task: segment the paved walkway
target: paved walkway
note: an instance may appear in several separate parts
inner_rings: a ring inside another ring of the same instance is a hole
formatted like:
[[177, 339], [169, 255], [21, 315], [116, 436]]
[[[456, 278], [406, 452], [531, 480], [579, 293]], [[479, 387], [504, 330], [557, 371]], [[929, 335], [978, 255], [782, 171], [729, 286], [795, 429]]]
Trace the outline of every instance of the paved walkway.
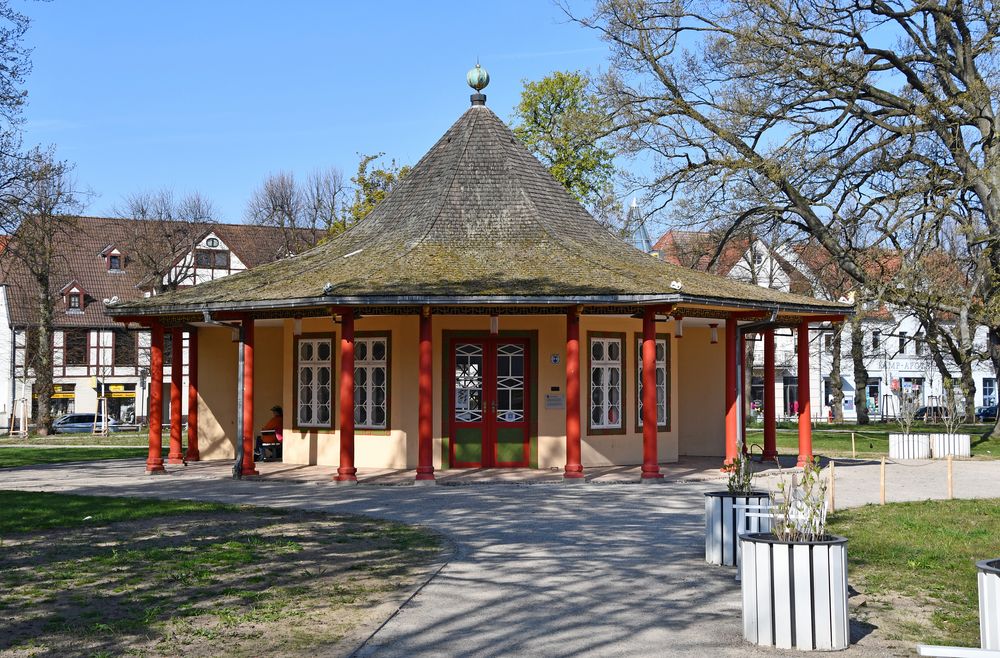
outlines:
[[[496, 485], [439, 487], [373, 486], [339, 487], [329, 484], [329, 470], [295, 481], [275, 477], [240, 481], [220, 477], [228, 465], [212, 463], [173, 468], [164, 476], [144, 476], [140, 459], [8, 469], [0, 473], [1, 488], [221, 501], [363, 514], [431, 527], [447, 535], [455, 544], [456, 554], [434, 579], [366, 644], [360, 655], [395, 656], [432, 655], [527, 655], [565, 656], [583, 654], [607, 656], [680, 655], [711, 656], [781, 655], [742, 644], [739, 593], [732, 569], [705, 566], [703, 555], [703, 492], [719, 487], [719, 482], [695, 478], [648, 486], [616, 484], [569, 485], [540, 482], [533, 486]], [[844, 495], [877, 475], [878, 464], [837, 469]], [[846, 655], [907, 655], [908, 650], [891, 650], [870, 636], [861, 637]], [[961, 466], [987, 475], [994, 484], [1000, 471], [1000, 462], [961, 462]], [[935, 466], [911, 469], [912, 478], [936, 477]], [[926, 483], [918, 486], [925, 496], [931, 490]]]

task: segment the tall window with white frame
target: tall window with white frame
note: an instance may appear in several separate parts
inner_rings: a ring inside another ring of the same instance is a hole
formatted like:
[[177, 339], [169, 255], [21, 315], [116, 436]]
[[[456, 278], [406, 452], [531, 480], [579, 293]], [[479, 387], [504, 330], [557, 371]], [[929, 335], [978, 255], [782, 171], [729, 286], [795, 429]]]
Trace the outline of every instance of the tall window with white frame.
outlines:
[[388, 428], [389, 410], [388, 392], [389, 372], [389, 337], [385, 335], [375, 336], [356, 337], [354, 344], [355, 370], [354, 381], [354, 413], [355, 427], [359, 429], [367, 429], [384, 430]]
[[[657, 336], [655, 343], [656, 347], [655, 353], [656, 375], [655, 373], [657, 408], [657, 428], [665, 430], [669, 429], [668, 389], [669, 383], [669, 372], [668, 368], [669, 354], [669, 344], [666, 337]], [[642, 373], [643, 369], [642, 352], [642, 340], [639, 336], [636, 340], [636, 383], [637, 413], [636, 428], [641, 431], [643, 424], [643, 384]]]
[[983, 405], [988, 406], [997, 405], [997, 378], [983, 377], [982, 384]]
[[301, 427], [331, 427], [333, 418], [332, 407], [332, 339], [328, 337], [322, 338], [298, 338], [296, 357], [296, 415], [297, 425]]
[[622, 409], [623, 389], [622, 369], [623, 355], [623, 342], [621, 337], [594, 336], [589, 339], [590, 353], [590, 406], [589, 425], [591, 430], [619, 430], [623, 428]]

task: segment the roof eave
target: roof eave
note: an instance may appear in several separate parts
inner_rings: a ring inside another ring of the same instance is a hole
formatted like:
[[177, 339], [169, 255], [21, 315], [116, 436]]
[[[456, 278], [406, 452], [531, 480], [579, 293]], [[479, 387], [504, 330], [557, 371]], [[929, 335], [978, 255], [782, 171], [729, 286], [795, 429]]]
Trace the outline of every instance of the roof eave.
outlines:
[[405, 295], [355, 296], [331, 296], [258, 301], [197, 303], [193, 304], [160, 305], [146, 308], [124, 305], [106, 309], [105, 314], [112, 317], [150, 317], [221, 311], [232, 312], [276, 311], [306, 308], [368, 305], [383, 306], [438, 305], [452, 306], [475, 305], [527, 305], [560, 306], [599, 304], [671, 305], [686, 304], [729, 307], [753, 310], [778, 310], [799, 313], [828, 315], [833, 314], [853, 315], [853, 308], [848, 306], [817, 304], [807, 304], [699, 296], [680, 293], [666, 294], [533, 296], [503, 295], [464, 295], [442, 296]]

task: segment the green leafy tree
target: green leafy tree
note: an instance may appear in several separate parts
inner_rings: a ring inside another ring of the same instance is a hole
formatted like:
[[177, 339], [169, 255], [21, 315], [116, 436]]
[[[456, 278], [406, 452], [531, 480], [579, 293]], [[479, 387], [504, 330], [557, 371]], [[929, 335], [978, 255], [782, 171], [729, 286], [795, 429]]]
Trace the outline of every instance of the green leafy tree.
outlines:
[[606, 202], [607, 190], [615, 172], [613, 163], [614, 155], [606, 137], [611, 124], [609, 114], [596, 94], [592, 93], [590, 80], [584, 73], [557, 71], [537, 81], [526, 81], [513, 117], [514, 131], [518, 138], [581, 203], [589, 206]]
[[[353, 186], [353, 199], [346, 207], [341, 224], [332, 228], [331, 232], [337, 233], [364, 219], [400, 182], [409, 172], [411, 167], [407, 165], [398, 165], [394, 158], [386, 166], [379, 166], [377, 161], [384, 156], [384, 152], [368, 155], [360, 154], [360, 161], [355, 175], [351, 179]], [[376, 166], [369, 171], [374, 162]]]

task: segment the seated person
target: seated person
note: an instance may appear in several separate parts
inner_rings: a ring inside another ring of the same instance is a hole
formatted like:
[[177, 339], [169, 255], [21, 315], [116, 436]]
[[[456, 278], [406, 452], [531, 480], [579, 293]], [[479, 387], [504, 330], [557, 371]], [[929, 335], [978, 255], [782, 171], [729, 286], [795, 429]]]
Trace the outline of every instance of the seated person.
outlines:
[[[283, 440], [283, 411], [281, 405], [276, 405], [270, 409], [274, 416], [262, 427], [261, 434], [256, 437], [255, 454], [255, 458], [260, 461], [263, 461], [266, 454], [263, 446], [268, 445], [268, 453], [272, 454], [276, 458], [280, 456], [281, 452], [281, 443]], [[264, 441], [262, 435], [273, 434], [274, 440]]]

